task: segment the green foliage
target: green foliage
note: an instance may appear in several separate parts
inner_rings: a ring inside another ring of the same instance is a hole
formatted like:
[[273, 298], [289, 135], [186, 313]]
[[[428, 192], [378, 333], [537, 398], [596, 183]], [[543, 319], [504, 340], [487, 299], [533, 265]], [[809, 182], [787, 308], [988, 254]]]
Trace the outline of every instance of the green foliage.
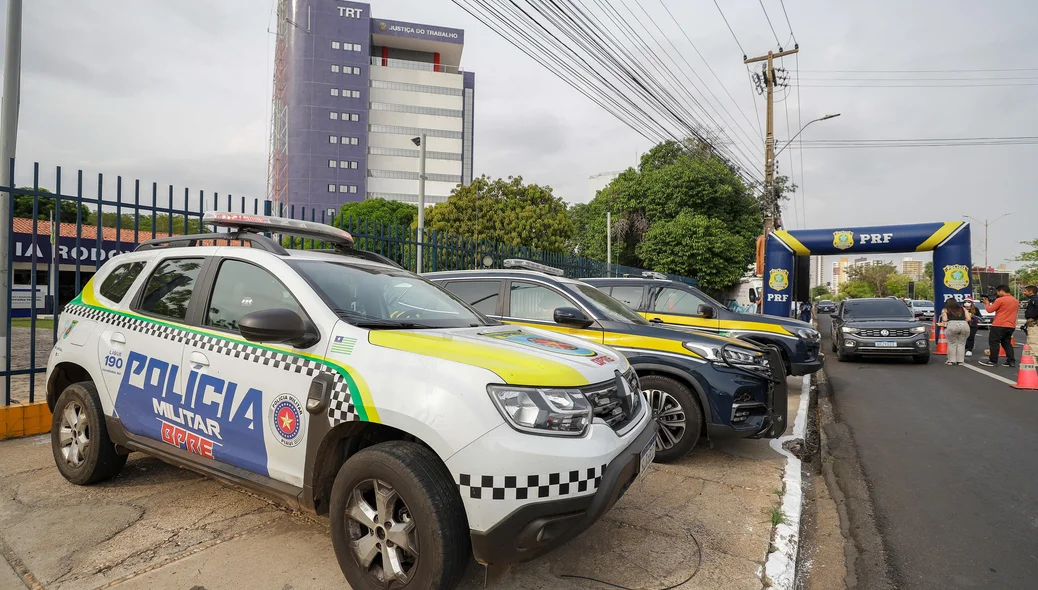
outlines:
[[384, 224], [395, 224], [407, 227], [414, 223], [417, 217], [417, 206], [380, 198], [377, 198], [343, 204], [338, 214], [345, 219], [362, 219], [371, 222], [380, 222]]
[[1015, 273], [1015, 280], [1024, 286], [1033, 285], [1038, 284], [1038, 238], [1020, 243], [1030, 248], [1017, 256], [1015, 260], [1026, 263]]
[[[612, 212], [614, 262], [664, 272], [674, 272], [696, 277], [706, 289], [723, 289], [738, 280], [754, 257], [754, 240], [761, 230], [762, 216], [759, 202], [753, 197], [751, 190], [727, 164], [693, 141], [683, 146], [675, 142], [663, 142], [643, 155], [637, 169], [631, 168], [621, 173], [589, 203], [571, 208], [570, 217], [576, 231], [570, 245], [580, 255], [604, 260], [606, 251], [606, 212]], [[696, 238], [680, 233], [684, 231], [695, 232]], [[695, 243], [697, 239], [707, 240], [702, 244]]]
[[652, 226], [637, 246], [636, 253], [647, 266], [655, 271], [696, 277], [700, 287], [709, 291], [721, 290], [738, 281], [744, 273], [746, 262], [740, 250], [744, 245], [741, 237], [730, 232], [705, 215], [684, 211], [670, 221], [659, 221]]
[[844, 282], [840, 286], [840, 293], [845, 298], [865, 298], [877, 296], [873, 284], [867, 281], [861, 280], [849, 280]]
[[848, 269], [848, 276], [851, 282], [862, 282], [868, 284], [873, 295], [868, 296], [886, 297], [892, 294], [889, 291], [887, 284], [888, 280], [897, 273], [896, 267], [892, 264], [885, 263], [879, 265], [857, 266]]
[[[137, 220], [137, 228], [141, 240], [149, 239], [153, 226], [156, 233], [162, 233], [172, 235], [179, 235], [197, 233], [203, 233], [202, 225], [198, 216], [192, 215], [187, 217], [187, 227], [185, 232], [185, 217], [181, 215], [170, 216], [169, 214], [156, 214], [153, 221], [150, 211], [142, 210]], [[114, 212], [103, 212], [101, 220], [102, 226], [114, 228], [118, 226], [122, 230], [134, 230], [135, 216], [131, 214], [118, 214]], [[96, 213], [92, 212], [83, 221], [84, 225], [97, 225], [97, 218]]]
[[492, 241], [511, 246], [532, 248], [549, 252], [563, 252], [572, 241], [573, 225], [564, 202], [552, 193], [551, 188], [532, 184], [524, 184], [521, 177], [492, 180], [483, 174], [468, 185], [455, 187], [447, 201], [438, 204], [426, 210], [426, 228], [479, 241]]
[[915, 292], [915, 299], [933, 300], [934, 296], [934, 292], [932, 282], [927, 280], [916, 281]]
[[896, 273], [888, 276], [886, 283], [886, 292], [890, 295], [898, 297], [907, 297], [908, 293], [908, 285], [912, 278], [907, 275]]
[[813, 300], [825, 299], [832, 300], [833, 294], [829, 287], [826, 285], [817, 285], [812, 287], [810, 291], [810, 295]]
[[[33, 206], [34, 196], [30, 194], [17, 194], [15, 197], [13, 217], [32, 219], [33, 215]], [[37, 203], [37, 220], [49, 220], [55, 209], [56, 199], [49, 197], [39, 196]], [[77, 214], [77, 207], [73, 201], [63, 199], [61, 203], [60, 222], [76, 222]], [[83, 220], [87, 220], [91, 210], [81, 205], [79, 210]], [[49, 195], [54, 193], [45, 188], [39, 188], [38, 193]], [[19, 187], [19, 190], [32, 191], [32, 187]]]
[[929, 280], [933, 281], [933, 262], [931, 261], [925, 263], [924, 268], [924, 274]]

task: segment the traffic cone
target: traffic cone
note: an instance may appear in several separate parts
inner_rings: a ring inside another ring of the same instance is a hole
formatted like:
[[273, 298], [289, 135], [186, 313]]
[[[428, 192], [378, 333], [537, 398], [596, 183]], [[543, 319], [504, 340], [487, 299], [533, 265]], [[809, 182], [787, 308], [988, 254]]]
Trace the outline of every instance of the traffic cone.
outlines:
[[1019, 366], [1017, 382], [1011, 387], [1024, 390], [1038, 390], [1038, 372], [1036, 372], [1035, 361], [1029, 346], [1025, 344]]
[[[1007, 357], [1007, 359], [1009, 355], [1008, 355], [1004, 346], [1000, 346], [1000, 351], [1002, 355]], [[1016, 347], [1015, 337], [1011, 336], [1011, 347], [1014, 348]]]
[[932, 320], [931, 327], [931, 329], [929, 333], [929, 338], [930, 342], [935, 342], [936, 336], [936, 325], [935, 320]]
[[935, 354], [940, 355], [947, 355], [948, 351], [948, 345], [946, 337], [944, 330], [940, 330], [938, 337], [936, 349]]

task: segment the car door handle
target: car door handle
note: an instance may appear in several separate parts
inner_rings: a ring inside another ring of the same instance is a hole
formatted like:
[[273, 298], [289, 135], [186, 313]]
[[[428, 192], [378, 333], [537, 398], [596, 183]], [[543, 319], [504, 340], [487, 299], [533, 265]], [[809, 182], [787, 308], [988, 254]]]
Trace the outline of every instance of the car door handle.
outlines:
[[648, 320], [652, 323], [663, 323], [663, 320], [660, 318], [653, 318], [650, 320]]
[[112, 333], [109, 340], [113, 343], [121, 344], [125, 344], [126, 340], [124, 336], [120, 333]]
[[209, 366], [209, 361], [207, 357], [202, 353], [197, 351], [193, 351], [189, 356], [189, 360], [192, 365]]

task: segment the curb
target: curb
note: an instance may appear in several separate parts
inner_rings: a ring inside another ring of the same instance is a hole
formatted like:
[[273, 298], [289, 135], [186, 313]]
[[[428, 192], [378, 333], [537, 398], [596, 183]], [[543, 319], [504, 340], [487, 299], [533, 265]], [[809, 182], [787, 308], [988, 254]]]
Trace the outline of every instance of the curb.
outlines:
[[784, 521], [774, 528], [772, 544], [773, 551], [769, 552], [764, 567], [764, 577], [765, 587], [780, 590], [793, 590], [795, 583], [797, 558], [799, 549], [800, 529], [804, 497], [802, 485], [802, 461], [782, 446], [789, 441], [805, 439], [808, 409], [810, 404], [811, 375], [802, 377], [802, 388], [800, 402], [791, 435], [771, 440], [770, 445], [774, 450], [787, 458], [783, 476], [784, 492], [782, 497], [781, 510]]

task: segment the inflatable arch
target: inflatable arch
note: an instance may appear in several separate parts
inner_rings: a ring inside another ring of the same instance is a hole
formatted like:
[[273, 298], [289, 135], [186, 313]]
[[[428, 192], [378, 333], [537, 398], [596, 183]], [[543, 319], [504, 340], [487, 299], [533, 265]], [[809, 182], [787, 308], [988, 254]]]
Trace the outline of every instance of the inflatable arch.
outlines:
[[822, 255], [852, 255], [933, 251], [935, 309], [939, 312], [948, 298], [955, 298], [961, 301], [972, 295], [971, 274], [971, 242], [969, 224], [965, 222], [949, 222], [886, 226], [777, 231], [768, 236], [765, 249], [763, 284], [763, 314], [789, 317], [794, 308], [793, 294], [795, 258], [799, 256]]

